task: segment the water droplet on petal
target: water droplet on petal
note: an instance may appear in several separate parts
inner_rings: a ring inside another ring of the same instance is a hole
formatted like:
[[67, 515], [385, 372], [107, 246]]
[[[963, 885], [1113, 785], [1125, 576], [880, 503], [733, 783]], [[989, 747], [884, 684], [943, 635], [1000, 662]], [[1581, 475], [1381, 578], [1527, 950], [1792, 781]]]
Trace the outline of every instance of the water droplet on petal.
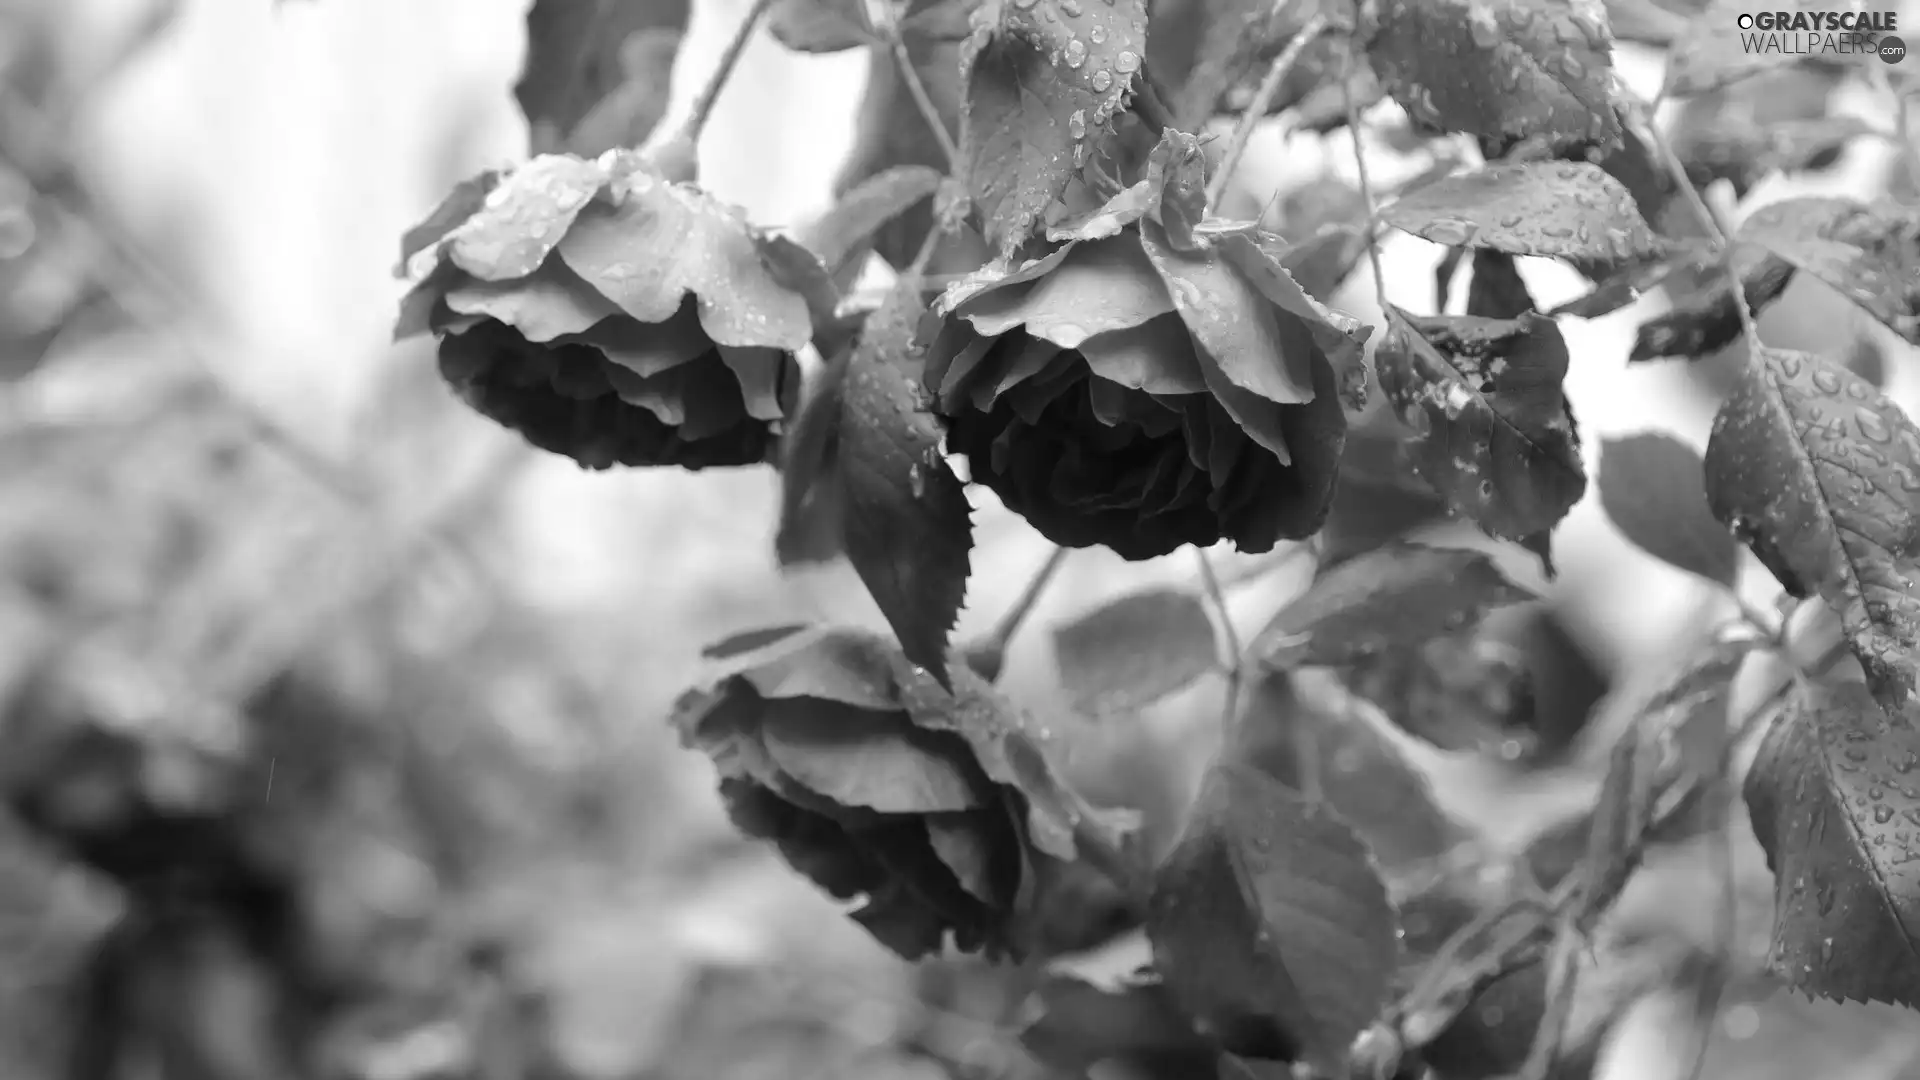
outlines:
[[1105, 26], [1096, 24], [1089, 31], [1089, 36], [1093, 43], [1097, 45], [1102, 44], [1106, 41], [1108, 34], [1107, 30]]
[[1079, 18], [1082, 14], [1082, 8], [1078, 0], [1060, 0], [1060, 7], [1063, 13], [1070, 18]]
[[1138, 54], [1130, 50], [1122, 50], [1115, 58], [1114, 65], [1117, 70], [1123, 74], [1131, 74], [1139, 69], [1141, 61]]
[[1096, 92], [1105, 92], [1110, 88], [1113, 80], [1112, 74], [1103, 68], [1092, 73], [1090, 77], [1091, 85]]
[[1068, 42], [1064, 50], [1064, 58], [1069, 68], [1078, 69], [1084, 64], [1087, 57], [1087, 48], [1084, 42], [1077, 38]]
[[1071, 137], [1076, 140], [1084, 138], [1086, 134], [1086, 125], [1084, 115], [1084, 110], [1075, 110], [1071, 115], [1068, 122], [1068, 132]]

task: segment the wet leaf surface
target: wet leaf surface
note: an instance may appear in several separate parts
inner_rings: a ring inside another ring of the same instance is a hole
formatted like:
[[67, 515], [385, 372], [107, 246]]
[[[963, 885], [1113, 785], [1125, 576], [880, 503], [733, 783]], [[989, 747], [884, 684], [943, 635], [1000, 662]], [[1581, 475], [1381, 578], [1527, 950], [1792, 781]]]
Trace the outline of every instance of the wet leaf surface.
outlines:
[[1451, 505], [1496, 537], [1518, 540], [1550, 531], [1585, 494], [1587, 483], [1576, 426], [1561, 385], [1568, 367], [1567, 345], [1555, 323], [1532, 313], [1515, 320], [1411, 316], [1393, 308], [1388, 334], [1374, 358], [1381, 386], [1405, 425], [1412, 429], [1412, 457], [1417, 473]]
[[1552, 161], [1498, 164], [1442, 179], [1409, 192], [1382, 210], [1383, 221], [1435, 243], [1565, 260], [1593, 276], [1664, 254], [1667, 245], [1651, 231], [1626, 187], [1598, 166], [1587, 163]]
[[1386, 0], [1374, 9], [1375, 25], [1365, 27], [1368, 56], [1388, 93], [1419, 123], [1440, 130], [1487, 136], [1507, 145], [1530, 139], [1553, 149], [1614, 146], [1621, 134], [1609, 97], [1612, 45], [1604, 11], [1598, 4], [1553, 0]]
[[1912, 559], [1920, 552], [1920, 432], [1903, 411], [1862, 378], [1815, 355], [1766, 349], [1742, 373], [1741, 383], [1717, 414], [1705, 456], [1705, 481], [1712, 514], [1739, 536], [1792, 596], [1818, 595], [1841, 614], [1844, 630], [1880, 701], [1898, 710], [1914, 689], [1920, 646], [1920, 597], [1915, 597]]
[[971, 508], [962, 485], [940, 453], [941, 430], [932, 416], [920, 411], [910, 367], [919, 367], [912, 340], [921, 305], [917, 280], [904, 279], [869, 320], [847, 366], [835, 451], [846, 553], [912, 660], [945, 683], [948, 642], [964, 598], [970, 570]]
[[1771, 968], [1790, 985], [1814, 997], [1892, 1003], [1920, 1009], [1920, 729], [1910, 708], [1889, 716], [1858, 683], [1813, 685], [1768, 732], [1746, 781], [1746, 798], [1755, 829], [1776, 879]]
[[1838, 198], [1806, 197], [1773, 202], [1756, 210], [1741, 226], [1737, 239], [1767, 248], [1802, 272], [1819, 279], [1910, 342], [1920, 344], [1920, 212], [1885, 201], [1871, 206]]
[[960, 54], [965, 87], [961, 129], [962, 154], [989, 245], [1009, 257], [1038, 229], [1049, 206], [1062, 195], [1073, 175], [1087, 164], [1125, 106], [1143, 67], [1146, 44], [1145, 0], [1087, 3], [1078, 0], [988, 0]]

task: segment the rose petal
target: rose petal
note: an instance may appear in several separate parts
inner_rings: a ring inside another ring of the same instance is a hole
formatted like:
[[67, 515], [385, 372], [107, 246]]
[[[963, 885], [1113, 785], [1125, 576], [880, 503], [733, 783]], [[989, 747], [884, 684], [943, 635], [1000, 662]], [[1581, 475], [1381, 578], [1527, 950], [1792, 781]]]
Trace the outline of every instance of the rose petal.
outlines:
[[440, 245], [447, 261], [479, 279], [500, 282], [525, 277], [539, 269], [582, 212], [607, 183], [607, 173], [596, 161], [555, 154], [536, 157], [505, 175], [488, 194], [480, 210], [444, 237]]
[[1076, 386], [1080, 380], [1086, 377], [1085, 367], [1074, 353], [1063, 351], [1055, 356], [1040, 374], [1012, 388], [1002, 399], [1021, 419], [1030, 424], [1039, 424], [1045, 410], [1058, 396]]
[[1214, 246], [1266, 297], [1287, 311], [1299, 316], [1337, 369], [1356, 360], [1371, 332], [1369, 325], [1324, 305], [1304, 290], [1280, 262], [1263, 251], [1252, 237], [1244, 234], [1229, 234], [1216, 238]]
[[1185, 255], [1172, 249], [1156, 225], [1142, 223], [1141, 247], [1166, 281], [1176, 307], [1201, 348], [1203, 366], [1215, 366], [1229, 384], [1274, 403], [1299, 404], [1313, 399], [1312, 360], [1322, 350], [1302, 320], [1278, 308], [1231, 265], [1208, 251]]
[[1218, 509], [1220, 495], [1232, 473], [1237, 458], [1250, 448], [1239, 427], [1216, 401], [1209, 401], [1208, 425], [1210, 437], [1207, 471], [1213, 491], [1208, 504]]
[[657, 323], [643, 323], [628, 317], [607, 319], [579, 336], [580, 340], [597, 348], [612, 362], [644, 378], [649, 377], [710, 352], [714, 346], [699, 325], [696, 304], [689, 298], [670, 319]]
[[618, 207], [590, 203], [555, 247], [559, 256], [579, 275], [634, 318], [654, 324], [674, 316], [689, 293], [697, 298], [700, 327], [717, 344], [798, 349], [810, 341], [813, 323], [804, 297], [786, 287], [767, 266], [741, 214], [698, 189], [634, 173]]
[[1137, 327], [1149, 320], [1174, 311], [1173, 301], [1138, 243], [1129, 235], [1072, 245], [1060, 264], [1025, 290], [1000, 289], [969, 300], [957, 313], [983, 334], [1001, 334], [1018, 327], [1065, 348], [1076, 348], [1091, 335]]
[[1060, 265], [1074, 245], [1067, 244], [1038, 259], [1028, 261], [1010, 271], [997, 260], [950, 284], [934, 304], [933, 311], [940, 317], [949, 317], [962, 305], [997, 290], [1023, 285], [1038, 279]]
[[1003, 345], [990, 351], [986, 360], [981, 364], [969, 394], [973, 407], [983, 412], [989, 411], [998, 397], [1022, 382], [1039, 374], [1063, 351], [1058, 345], [1046, 340], [1018, 334], [1009, 334], [999, 339]]
[[779, 350], [768, 348], [738, 348], [724, 345], [718, 347], [720, 357], [737, 379], [746, 414], [755, 419], [764, 421], [781, 419], [785, 414], [780, 401], [780, 384], [785, 356]]
[[1205, 392], [1207, 385], [1190, 332], [1177, 315], [1168, 314], [1131, 329], [1094, 335], [1082, 342], [1078, 349], [1094, 374], [1118, 384], [1152, 394], [1189, 394]]
[[1100, 377], [1093, 377], [1087, 381], [1087, 393], [1093, 415], [1107, 426], [1118, 426], [1130, 419], [1126, 388]]
[[541, 267], [530, 276], [505, 282], [477, 280], [448, 290], [443, 300], [453, 312], [490, 317], [515, 328], [526, 340], [545, 343], [567, 334], [583, 332], [607, 317], [618, 314], [620, 309], [561, 266], [550, 264]]
[[998, 339], [977, 334], [962, 320], [955, 319], [944, 322], [938, 336], [930, 347], [924, 377], [926, 385], [933, 389], [942, 404], [956, 398]]

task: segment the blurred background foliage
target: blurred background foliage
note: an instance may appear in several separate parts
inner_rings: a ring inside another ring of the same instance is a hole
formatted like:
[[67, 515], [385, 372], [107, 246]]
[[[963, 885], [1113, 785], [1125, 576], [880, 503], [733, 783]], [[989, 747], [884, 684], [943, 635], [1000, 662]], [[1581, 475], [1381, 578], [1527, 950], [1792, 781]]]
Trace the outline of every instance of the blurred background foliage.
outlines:
[[[725, 825], [704, 760], [679, 749], [663, 720], [705, 641], [753, 625], [810, 616], [883, 626], [844, 565], [781, 579], [772, 565], [776, 481], [767, 469], [586, 475], [533, 453], [452, 401], [421, 345], [389, 346], [397, 237], [458, 178], [524, 156], [529, 136], [511, 97], [525, 41], [523, 0], [0, 0], [0, 697], [0, 787], [15, 813], [0, 816], [0, 1077], [132, 1077], [150, 1059], [187, 1078], [905, 1078], [1046, 1076], [1018, 1046], [1026, 984], [967, 962], [902, 967], [801, 879]], [[1591, 799], [1607, 734], [1601, 694], [1634, 686], [1713, 614], [1691, 581], [1625, 545], [1588, 500], [1559, 531], [1549, 601], [1503, 631], [1537, 668], [1542, 698], [1514, 738], [1482, 755], [1445, 755], [1403, 739], [1451, 806], [1511, 847]], [[1043, 626], [1146, 583], [1190, 581], [1189, 558], [1138, 564], [1085, 552], [1070, 559], [1011, 656], [1006, 682], [1071, 748], [1067, 767], [1093, 800], [1138, 805], [1156, 837], [1170, 837], [1217, 736], [1221, 687], [1210, 684], [1133, 714], [1080, 716], [1057, 683]], [[763, 34], [716, 112], [703, 146], [703, 180], [771, 225], [822, 210], [852, 147], [866, 58], [786, 55]], [[1815, 1005], [1774, 994], [1759, 977], [1771, 883], [1743, 820], [1732, 830], [1739, 899], [1732, 988], [1713, 1029], [1703, 1076], [1920, 1076], [1920, 1026], [1887, 1010]], [[1659, 425], [1702, 442], [1721, 374], [1716, 365], [1624, 367], [1634, 321], [1625, 314], [1578, 325], [1569, 388], [1588, 440]], [[1673, 956], [1718, 950], [1713, 861], [1696, 848], [1663, 853], [1622, 904], [1620, 934], [1673, 942]], [[1690, 982], [1664, 976], [1619, 990], [1627, 1017], [1600, 1061], [1609, 1077], [1685, 1076], [1699, 1019]], [[979, 549], [963, 634], [990, 627], [1048, 551], [1024, 525], [979, 496]], [[1777, 345], [1824, 345], [1840, 324], [1875, 344], [1897, 399], [1914, 402], [1913, 353], [1812, 284], [1797, 284], [1763, 323]], [[1349, 170], [1343, 137], [1256, 141], [1229, 196], [1254, 213], [1277, 187], [1306, 198]], [[671, 84], [675, 114], [739, 14], [740, 0], [699, 0]], [[1758, 191], [1871, 194], [1890, 183], [1886, 147], [1860, 142], [1825, 171]], [[1757, 100], [1819, 101], [1830, 87], [1768, 78], [1680, 119], [1705, 131], [1755, 114]], [[1438, 248], [1398, 235], [1386, 253], [1395, 301], [1429, 309]], [[1242, 634], [1260, 624], [1294, 583], [1270, 578], [1233, 596]], [[1525, 267], [1543, 305], [1575, 294], [1570, 274]], [[1145, 954], [1125, 939], [1083, 969], [1123, 974]], [[1335, 300], [1366, 318], [1374, 300], [1351, 287]], [[1625, 75], [1643, 85], [1658, 71], [1626, 57]], [[1407, 176], [1427, 166], [1387, 147]]]

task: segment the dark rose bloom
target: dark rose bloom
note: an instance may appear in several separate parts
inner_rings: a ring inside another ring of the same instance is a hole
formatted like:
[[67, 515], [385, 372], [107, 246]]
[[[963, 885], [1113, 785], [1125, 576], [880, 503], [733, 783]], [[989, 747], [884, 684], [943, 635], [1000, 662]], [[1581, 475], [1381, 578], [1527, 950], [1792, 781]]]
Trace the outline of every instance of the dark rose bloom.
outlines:
[[670, 465], [693, 469], [767, 461], [780, 423], [794, 406], [800, 376], [791, 352], [807, 342], [812, 331], [806, 302], [781, 282], [762, 257], [762, 240], [738, 213], [691, 185], [666, 181], [629, 154], [614, 152], [593, 162], [561, 154], [538, 157], [503, 178], [482, 177], [462, 187], [407, 239], [412, 249], [433, 248], [433, 268], [405, 301], [396, 337], [427, 331], [438, 337], [441, 375], [473, 408], [544, 450], [567, 455], [587, 467]]
[[1050, 540], [1067, 547], [1105, 546], [1133, 561], [1230, 538], [1243, 551], [1260, 552], [1316, 532], [1328, 512], [1346, 428], [1336, 369], [1357, 360], [1364, 333], [1351, 321], [1319, 305], [1245, 232], [1197, 238], [1189, 225], [1164, 226], [1147, 211], [1114, 207], [1124, 199], [1139, 207], [1152, 202], [1134, 191], [1117, 198], [1056, 250], [1013, 269], [991, 267], [947, 290], [921, 334], [929, 346], [924, 377], [937, 411], [948, 420], [949, 446], [967, 457], [973, 481], [988, 487]]
[[941, 951], [950, 937], [959, 950], [1019, 955], [1041, 947], [1048, 932], [1040, 898], [1071, 882], [1076, 848], [1072, 823], [1045, 794], [1052, 775], [1005, 742], [1017, 714], [978, 677], [956, 662], [952, 673], [959, 704], [888, 642], [865, 633], [794, 626], [742, 634], [707, 651], [721, 664], [711, 683], [681, 695], [672, 717], [684, 743], [714, 760], [728, 814], [745, 834], [775, 844], [786, 862], [838, 899], [865, 898], [851, 916], [886, 946], [910, 960]]

